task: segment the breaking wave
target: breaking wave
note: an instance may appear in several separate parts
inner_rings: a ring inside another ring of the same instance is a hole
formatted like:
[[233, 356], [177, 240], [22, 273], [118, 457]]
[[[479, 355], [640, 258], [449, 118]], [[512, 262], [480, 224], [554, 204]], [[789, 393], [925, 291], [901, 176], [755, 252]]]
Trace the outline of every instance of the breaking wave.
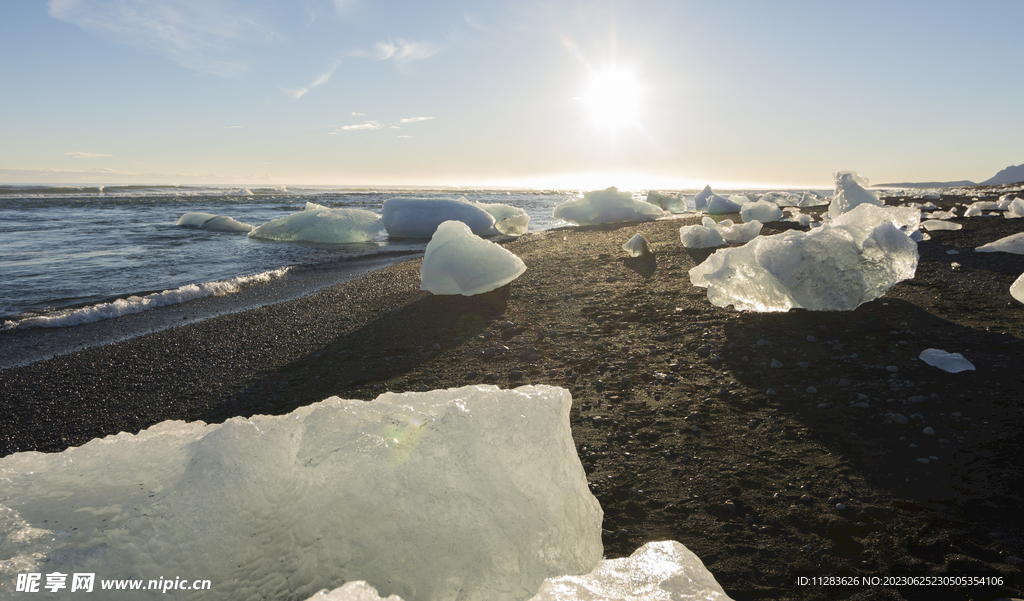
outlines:
[[134, 296], [80, 308], [61, 311], [46, 315], [29, 317], [24, 319], [5, 321], [1, 329], [5, 330], [31, 328], [54, 328], [65, 327], [100, 321], [211, 296], [221, 296], [238, 292], [246, 287], [280, 278], [287, 274], [291, 267], [285, 267], [252, 275], [237, 277], [227, 280], [185, 285], [175, 289], [141, 296]]

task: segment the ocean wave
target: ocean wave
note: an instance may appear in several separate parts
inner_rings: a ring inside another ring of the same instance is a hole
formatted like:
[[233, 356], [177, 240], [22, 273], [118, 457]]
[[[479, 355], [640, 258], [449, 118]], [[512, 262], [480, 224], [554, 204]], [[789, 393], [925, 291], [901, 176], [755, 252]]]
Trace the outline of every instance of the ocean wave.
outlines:
[[211, 296], [221, 296], [238, 292], [246, 287], [280, 278], [287, 274], [291, 267], [286, 267], [251, 275], [238, 277], [226, 280], [187, 285], [174, 289], [142, 296], [134, 296], [72, 310], [59, 311], [52, 314], [5, 321], [0, 329], [5, 330], [33, 328], [53, 328], [66, 327], [100, 321]]

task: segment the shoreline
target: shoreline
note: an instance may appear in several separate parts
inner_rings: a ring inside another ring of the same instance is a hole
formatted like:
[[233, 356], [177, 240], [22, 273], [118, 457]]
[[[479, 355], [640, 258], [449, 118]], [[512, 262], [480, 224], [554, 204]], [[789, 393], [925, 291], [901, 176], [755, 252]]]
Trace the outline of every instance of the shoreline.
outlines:
[[[228, 315], [0, 372], [4, 412], [0, 455], [27, 449], [54, 451], [122, 430], [134, 432], [169, 418], [218, 422], [236, 415], [279, 414], [331, 396], [369, 400], [386, 391], [406, 392], [476, 384], [561, 386], [573, 393], [572, 432], [593, 492], [605, 510], [604, 544], [607, 557], [626, 557], [645, 542], [677, 539], [697, 554], [733, 599], [827, 597], [840, 591], [795, 587], [797, 576], [986, 575], [1002, 577], [1003, 585], [959, 588], [964, 598], [1023, 597], [1024, 523], [1018, 518], [1024, 474], [1017, 458], [1024, 439], [1024, 384], [1014, 366], [1024, 351], [1024, 306], [1010, 298], [1008, 286], [1024, 269], [1024, 256], [972, 252], [980, 244], [1022, 229], [1020, 220], [960, 218], [961, 232], [932, 232], [932, 240], [918, 244], [921, 258], [915, 278], [896, 285], [883, 297], [849, 312], [742, 313], [709, 305], [704, 290], [690, 285], [687, 272], [714, 251], [682, 249], [677, 230], [695, 219], [545, 230], [504, 244], [527, 264], [527, 272], [506, 287], [475, 297], [438, 297], [419, 290], [419, 259], [406, 260], [299, 299]], [[977, 372], [946, 374], [915, 359], [925, 347], [962, 353], [976, 364]], [[620, 246], [638, 232], [654, 246], [655, 260], [626, 258]], [[888, 599], [928, 598], [927, 591], [888, 586]], [[843, 589], [847, 598], [868, 598], [880, 589]], [[792, 223], [765, 224], [764, 235], [792, 228]], [[885, 416], [894, 412], [907, 417], [905, 425]], [[944, 209], [960, 197], [938, 201]]]

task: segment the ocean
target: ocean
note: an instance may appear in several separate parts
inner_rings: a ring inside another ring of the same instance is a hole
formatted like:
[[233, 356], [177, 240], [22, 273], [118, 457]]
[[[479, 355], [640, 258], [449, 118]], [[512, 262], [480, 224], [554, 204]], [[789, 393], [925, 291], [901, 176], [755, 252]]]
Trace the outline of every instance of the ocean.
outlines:
[[[305, 187], [95, 186], [0, 185], [0, 335], [0, 369], [182, 323], [292, 299], [399, 261], [421, 255], [428, 240], [393, 240], [382, 234], [369, 242], [356, 244], [311, 244], [272, 242], [249, 238], [246, 234], [201, 230], [176, 226], [178, 219], [187, 212], [213, 213], [255, 226], [302, 210], [308, 200], [329, 207], [352, 207], [380, 213], [384, 200], [396, 197], [456, 198], [521, 207], [530, 215], [530, 232], [570, 225], [552, 217], [554, 206], [578, 195], [573, 191], [421, 189], [366, 189]], [[59, 344], [35, 331], [75, 330]], [[117, 321], [99, 329], [94, 324]], [[145, 319], [126, 319], [144, 313]]]

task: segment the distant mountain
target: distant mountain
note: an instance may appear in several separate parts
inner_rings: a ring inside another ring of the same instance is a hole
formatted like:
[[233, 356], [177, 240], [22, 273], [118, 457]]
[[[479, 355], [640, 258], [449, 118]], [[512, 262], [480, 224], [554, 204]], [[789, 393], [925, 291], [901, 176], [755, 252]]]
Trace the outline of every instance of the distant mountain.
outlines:
[[872, 187], [917, 188], [946, 188], [970, 186], [985, 185], [999, 185], [1012, 184], [1020, 182], [1024, 182], [1024, 164], [1020, 165], [1010, 166], [1000, 171], [993, 177], [980, 183], [976, 183], [968, 180], [941, 182], [909, 182], [876, 184]]
[[1024, 164], [1020, 165], [1010, 166], [1000, 171], [993, 177], [981, 183], [983, 185], [991, 185], [1012, 184], [1020, 182], [1024, 182]]

